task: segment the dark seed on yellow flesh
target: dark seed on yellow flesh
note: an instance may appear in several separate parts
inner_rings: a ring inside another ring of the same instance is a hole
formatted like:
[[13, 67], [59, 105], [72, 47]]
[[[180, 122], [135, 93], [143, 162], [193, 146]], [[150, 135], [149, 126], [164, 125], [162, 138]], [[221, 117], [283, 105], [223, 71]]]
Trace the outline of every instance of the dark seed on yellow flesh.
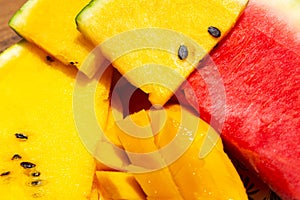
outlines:
[[34, 172], [33, 173], [32, 171], [31, 176], [35, 177], [39, 177], [41, 173], [37, 171]]
[[46, 60], [50, 62], [54, 62], [54, 59], [50, 56], [46, 56]]
[[15, 135], [17, 139], [23, 140], [27, 140], [28, 138], [28, 136], [22, 133], [16, 133]]
[[180, 45], [179, 49], [178, 50], [178, 55], [179, 59], [183, 60], [187, 58], [188, 56], [188, 50], [186, 46], [184, 45]]
[[27, 169], [34, 168], [36, 165], [30, 162], [21, 162], [20, 165], [25, 169]]
[[4, 172], [0, 174], [0, 176], [6, 176], [10, 174], [10, 171], [6, 171], [8, 172]]
[[42, 184], [42, 180], [35, 180], [31, 182], [30, 185], [33, 186], [40, 186]]
[[219, 38], [221, 35], [221, 31], [217, 28], [213, 26], [210, 26], [208, 29], [209, 34], [214, 37], [217, 38]]
[[23, 158], [18, 154], [14, 154], [12, 158], [10, 159], [13, 160], [17, 160]]

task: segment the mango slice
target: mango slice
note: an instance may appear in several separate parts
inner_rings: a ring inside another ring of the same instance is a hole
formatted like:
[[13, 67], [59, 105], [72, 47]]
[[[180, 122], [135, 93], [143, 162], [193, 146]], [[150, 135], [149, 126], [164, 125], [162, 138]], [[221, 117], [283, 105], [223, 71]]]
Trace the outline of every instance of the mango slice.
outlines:
[[198, 63], [231, 29], [244, 9], [248, 1], [246, 0], [215, 0], [211, 1], [197, 0], [186, 1], [186, 0], [167, 1], [153, 0], [155, 1], [115, 0], [93, 0], [80, 13], [76, 19], [79, 31], [91, 41], [95, 45], [100, 44], [103, 54], [109, 59], [122, 75], [123, 75], [134, 85], [149, 94], [149, 99], [153, 105], [157, 104], [164, 105], [179, 86], [194, 69]]
[[[174, 105], [166, 108], [167, 118], [165, 125], [158, 134], [157, 144], [160, 149], [167, 145], [176, 137], [180, 143], [175, 146], [169, 154], [173, 153], [177, 151], [181, 151], [185, 148], [187, 149], [182, 156], [170, 165], [168, 166], [175, 182], [184, 198], [185, 199], [239, 199], [237, 200], [248, 199], [244, 188], [239, 176], [228, 157], [224, 152], [221, 137], [210, 153], [203, 159], [199, 159], [199, 154], [205, 140], [207, 134], [212, 135], [218, 134], [206, 123], [178, 105]], [[197, 133], [193, 136], [192, 134], [193, 130]], [[198, 123], [198, 127], [194, 125]], [[192, 143], [189, 142], [193, 139]]]
[[107, 121], [103, 133], [103, 135], [97, 144], [97, 150], [95, 153], [96, 162], [97, 166], [97, 170], [102, 171], [114, 171], [118, 169], [120, 169], [120, 170], [125, 167], [130, 163], [126, 153], [122, 150], [122, 145], [118, 137], [115, 133], [113, 129], [115, 126], [115, 117], [119, 117], [123, 118], [123, 114], [117, 110], [114, 111], [114, 113], [110, 107], [108, 114]]
[[136, 181], [133, 175], [123, 172], [100, 171], [99, 171], [97, 171], [96, 174], [99, 184], [100, 191], [101, 195], [104, 199], [108, 199], [121, 200], [121, 199], [128, 200], [141, 200], [146, 199], [145, 195]]
[[92, 190], [90, 195], [89, 200], [99, 200], [100, 196], [99, 189], [98, 190], [99, 186], [97, 185], [99, 185], [98, 181], [95, 175], [92, 187]]
[[[219, 139], [217, 143], [206, 157], [200, 159], [200, 153], [201, 149], [207, 147], [204, 144], [206, 136], [213, 137], [220, 137], [213, 128], [184, 108], [177, 105], [170, 105], [161, 110], [151, 110], [147, 111], [143, 110], [128, 116], [123, 120], [116, 121], [115, 125], [115, 129], [111, 129], [119, 138], [123, 147], [127, 154], [131, 163], [124, 169], [133, 174], [135, 179], [149, 199], [191, 199], [222, 200], [227, 199], [246, 200], [247, 196], [241, 180], [233, 165], [223, 150], [221, 139]], [[134, 123], [135, 125], [129, 123]]]
[[[117, 121], [114, 131], [118, 136], [120, 140], [123, 147], [127, 153], [132, 165], [128, 167], [128, 171], [135, 172], [134, 176], [147, 196], [147, 199], [156, 199], [160, 198], [165, 199], [182, 199], [181, 195], [180, 195], [169, 171], [167, 167], [160, 170], [153, 171], [153, 169], [158, 168], [165, 165], [162, 158], [160, 154], [156, 153], [152, 154], [147, 154], [157, 150], [154, 140], [150, 124], [149, 118], [145, 110], [139, 112], [131, 115], [127, 117], [122, 121]], [[130, 135], [130, 131], [140, 129], [137, 136]], [[130, 124], [134, 122], [137, 126], [131, 128]]]

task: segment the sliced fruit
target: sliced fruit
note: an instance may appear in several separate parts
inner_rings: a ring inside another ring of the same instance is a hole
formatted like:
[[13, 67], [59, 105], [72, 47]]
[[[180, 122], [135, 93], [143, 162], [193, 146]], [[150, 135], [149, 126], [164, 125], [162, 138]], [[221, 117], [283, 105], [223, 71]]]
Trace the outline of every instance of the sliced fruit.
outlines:
[[88, 199], [91, 200], [99, 200], [99, 196], [98, 189], [93, 188], [91, 194], [90, 198]]
[[[168, 166], [175, 182], [178, 187], [180, 192], [185, 199], [239, 199], [239, 200], [248, 199], [242, 182], [233, 165], [226, 154], [224, 153], [221, 139], [219, 139], [217, 143], [206, 157], [200, 159], [199, 155], [201, 148], [206, 148], [203, 144], [207, 135], [219, 135], [207, 123], [192, 114], [178, 105], [174, 105], [166, 108], [167, 119], [162, 129], [158, 134], [157, 142], [158, 148], [163, 149], [167, 145], [173, 142], [176, 144], [166, 151], [165, 159], [172, 157], [178, 152], [182, 151], [183, 155], [178, 158], [175, 162]], [[193, 131], [195, 134], [193, 137]]]
[[[147, 196], [147, 199], [182, 199], [181, 195], [180, 195], [169, 171], [167, 167], [157, 171], [153, 171], [153, 169], [161, 168], [161, 166], [165, 166], [162, 159], [161, 155], [159, 153], [149, 154], [150, 153], [157, 150], [154, 140], [148, 116], [145, 110], [139, 112], [131, 115], [127, 117], [122, 121], [120, 120], [116, 122], [115, 130], [111, 129], [119, 138], [123, 147], [127, 153], [130, 161], [132, 165], [129, 167], [131, 171], [136, 172], [134, 176]], [[134, 124], [136, 125], [134, 128]]]
[[101, 140], [98, 141], [97, 146], [95, 157], [96, 158], [97, 170], [102, 171], [112, 171], [121, 170], [124, 168], [130, 163], [128, 158], [126, 154], [122, 149], [122, 145], [118, 137], [113, 130], [115, 126], [115, 121], [119, 118], [123, 118], [123, 114], [119, 111], [116, 108], [113, 112], [112, 109], [109, 109], [107, 121], [107, 123], [103, 132], [103, 136]]
[[203, 1], [196, 0], [190, 1], [177, 0], [175, 1], [136, 1], [108, 0], [104, 1], [98, 0], [92, 0], [80, 13], [76, 19], [79, 30], [96, 45], [101, 43], [102, 50], [106, 57], [110, 59], [118, 70], [123, 75], [134, 85], [149, 94], [149, 98], [152, 104], [165, 104], [179, 86], [192, 71], [198, 63], [229, 31], [234, 25], [237, 19], [247, 4], [247, 0], [237, 0], [229, 1], [225, 0]]
[[10, 27], [14, 29], [16, 32], [27, 40], [36, 44], [48, 52], [52, 56], [48, 58], [54, 57], [67, 65], [74, 65], [82, 70], [87, 76], [91, 76], [95, 73], [96, 67], [89, 67], [89, 71], [81, 67], [86, 57], [92, 50], [94, 46], [84, 38], [76, 28], [75, 17], [80, 10], [87, 4], [89, 3], [89, 0], [66, 0], [62, 1], [58, 0], [28, 0], [23, 6], [11, 19], [9, 23]]
[[300, 86], [300, 42], [299, 37], [300, 27], [286, 23], [284, 14], [278, 15], [277, 10], [252, 0], [235, 27], [225, 40], [210, 54], [213, 61], [206, 60], [201, 66], [200, 70], [194, 73], [187, 79], [192, 88], [185, 85], [181, 88], [185, 95], [187, 102], [200, 112], [201, 117], [208, 121], [212, 118], [216, 121], [220, 118], [217, 105], [212, 103], [210, 93], [218, 90], [218, 85], [209, 85], [214, 78], [206, 75], [216, 66], [223, 81], [226, 93], [226, 114], [223, 129], [219, 130], [228, 148], [251, 166], [254, 171], [277, 193], [284, 199], [300, 199], [300, 139], [299, 135], [300, 125], [300, 106], [299, 102]]
[[8, 173], [0, 177], [0, 191], [2, 199], [88, 199], [90, 194], [93, 180], [95, 165], [93, 158], [84, 147], [77, 133], [73, 118], [72, 101], [72, 97], [74, 86], [74, 82], [77, 71], [73, 68], [68, 68], [56, 60], [50, 61], [46, 60], [48, 55], [36, 47], [26, 42], [22, 42], [15, 45], [0, 55], [0, 86], [1, 94], [0, 105], [0, 143], [1, 147], [0, 156], [0, 174]]
[[102, 197], [106, 199], [121, 200], [119, 199], [137, 200], [141, 200], [146, 199], [146, 197], [139, 185], [136, 181], [133, 175], [123, 172], [98, 171], [96, 173], [100, 187], [100, 192]]
[[97, 143], [97, 147], [94, 156], [96, 158], [97, 170], [106, 171], [113, 171], [120, 170], [124, 168], [129, 164], [129, 160], [125, 152], [120, 149], [119, 151], [119, 147], [115, 146], [110, 142], [104, 141], [100, 141]]
[[93, 183], [92, 188], [92, 190], [90, 195], [89, 200], [99, 200], [100, 196], [100, 192], [98, 188], [99, 188], [99, 184], [97, 179], [95, 174]]
[[[138, 183], [143, 190], [149, 200], [152, 199], [216, 199], [247, 199], [245, 189], [235, 169], [227, 156], [224, 152], [221, 140], [218, 142], [209, 155], [201, 159], [199, 156], [200, 149], [204, 147], [203, 143], [206, 136], [218, 135], [209, 125], [191, 113], [178, 105], [164, 107], [166, 111], [160, 110], [150, 110], [147, 114], [144, 110], [130, 115], [122, 121], [117, 121], [114, 129], [112, 129], [119, 137], [124, 149], [128, 155], [131, 164], [124, 169], [133, 174]], [[129, 123], [135, 123], [136, 127]], [[112, 180], [117, 184], [118, 180]], [[141, 127], [145, 128], [142, 131]]]
[[[109, 110], [107, 123], [106, 126], [104, 133], [106, 138], [107, 138], [107, 141], [117, 146], [118, 147], [122, 147], [122, 145], [119, 139], [118, 135], [114, 134], [114, 132], [110, 130], [113, 129], [115, 126], [115, 122], [118, 118], [119, 117], [124, 118], [122, 116], [121, 110], [120, 112], [115, 109], [113, 110], [110, 108]], [[115, 115], [119, 115], [120, 116], [115, 116]], [[117, 114], [115, 113], [118, 112]]]

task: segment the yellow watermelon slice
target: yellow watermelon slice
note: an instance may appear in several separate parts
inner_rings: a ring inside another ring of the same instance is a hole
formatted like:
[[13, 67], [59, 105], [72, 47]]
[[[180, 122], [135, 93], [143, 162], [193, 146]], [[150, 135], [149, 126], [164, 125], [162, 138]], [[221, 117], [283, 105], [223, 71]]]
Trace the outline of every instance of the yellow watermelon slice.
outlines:
[[[90, 198], [95, 166], [94, 160], [80, 140], [74, 121], [72, 102], [75, 79], [77, 71], [74, 67], [67, 67], [56, 60], [47, 60], [48, 54], [33, 45], [26, 42], [22, 42], [13, 46], [0, 55], [0, 89], [1, 93], [0, 104], [0, 144], [1, 148], [0, 155], [0, 187], [1, 199], [41, 199], [49, 200], [60, 199], [69, 200], [80, 199], [85, 200]], [[109, 85], [99, 84], [99, 91], [109, 91]], [[97, 99], [106, 98], [105, 96], [99, 96], [96, 92]], [[105, 78], [110, 79], [109, 73]], [[103, 109], [108, 106], [103, 104]]]
[[27, 40], [34, 43], [43, 49], [51, 55], [50, 60], [52, 56], [67, 65], [74, 65], [90, 77], [93, 76], [97, 68], [95, 67], [89, 68], [90, 72], [85, 69], [87, 68], [82, 68], [85, 59], [94, 47], [89, 41], [84, 38], [76, 28], [75, 18], [77, 14], [89, 1], [89, 0], [34, 0], [28, 0], [16, 14], [11, 19], [9, 23], [10, 27], [17, 33]]
[[101, 44], [102, 51], [113, 63], [114, 67], [134, 85], [150, 95], [149, 98], [153, 105], [157, 104], [162, 105], [168, 101], [175, 91], [185, 79], [194, 69], [202, 58], [226, 35], [233, 26], [247, 4], [247, 0], [222, 0], [204, 1], [198, 0], [186, 1], [182, 0], [170, 1], [147, 1], [143, 0], [137, 1], [131, 0], [127, 1], [119, 0], [93, 0], [80, 13], [76, 19], [79, 31], [96, 45]]

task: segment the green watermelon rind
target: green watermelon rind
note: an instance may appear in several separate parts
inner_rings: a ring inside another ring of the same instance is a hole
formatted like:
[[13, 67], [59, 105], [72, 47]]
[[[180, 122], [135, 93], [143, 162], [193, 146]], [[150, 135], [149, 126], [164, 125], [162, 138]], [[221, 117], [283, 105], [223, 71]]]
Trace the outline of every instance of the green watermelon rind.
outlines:
[[30, 11], [33, 6], [34, 6], [37, 1], [38, 0], [29, 0], [25, 3], [24, 3], [20, 9], [16, 11], [16, 12], [10, 19], [8, 23], [8, 24], [12, 30], [14, 30], [15, 33], [21, 37], [25, 38], [24, 37], [24, 36], [16, 30], [15, 25], [22, 22], [22, 19], [25, 23], [26, 19], [26, 14], [30, 14], [31, 13], [27, 11]]
[[76, 15], [75, 20], [75, 22], [78, 30], [79, 24], [82, 20], [82, 17], [83, 13], [87, 12], [89, 8], [90, 9], [92, 7], [96, 4], [98, 0], [92, 0]]

